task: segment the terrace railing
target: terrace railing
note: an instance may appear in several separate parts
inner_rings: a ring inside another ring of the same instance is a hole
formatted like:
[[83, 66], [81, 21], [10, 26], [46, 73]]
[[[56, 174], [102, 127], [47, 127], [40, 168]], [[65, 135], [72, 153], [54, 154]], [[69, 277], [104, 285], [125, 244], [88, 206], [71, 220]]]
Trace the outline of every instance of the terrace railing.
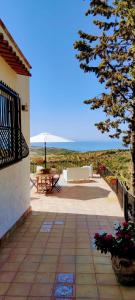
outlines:
[[[133, 220], [131, 221], [135, 222], [135, 197], [129, 192], [127, 188], [115, 175], [111, 170], [104, 165], [100, 163], [98, 163], [98, 170], [97, 170], [101, 177], [103, 177], [106, 182], [110, 185], [112, 189], [116, 194], [119, 200], [121, 206], [124, 212], [124, 216], [126, 221]], [[107, 179], [108, 176], [115, 176], [117, 179], [115, 183], [116, 184], [111, 184]]]

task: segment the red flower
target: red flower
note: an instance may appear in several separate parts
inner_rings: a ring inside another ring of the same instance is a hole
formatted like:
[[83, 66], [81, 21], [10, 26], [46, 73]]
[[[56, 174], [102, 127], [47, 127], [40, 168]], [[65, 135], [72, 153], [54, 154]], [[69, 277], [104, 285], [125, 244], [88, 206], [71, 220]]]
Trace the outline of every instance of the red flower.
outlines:
[[121, 224], [125, 227], [128, 227], [128, 222], [124, 222]]
[[112, 234], [109, 234], [107, 235], [108, 239], [112, 239], [113, 235], [112, 237]]
[[111, 235], [113, 234], [109, 234], [106, 236], [106, 240], [111, 240], [113, 236]]
[[132, 222], [123, 222], [123, 226], [119, 225], [115, 230], [116, 231], [115, 236], [112, 235], [105, 232], [101, 233], [103, 234], [96, 233], [95, 236], [95, 244], [98, 251], [99, 249], [102, 253], [106, 253], [110, 252], [112, 256], [113, 255], [120, 257], [123, 255], [124, 258], [131, 259], [135, 259], [135, 224]]
[[95, 236], [93, 237], [98, 238], [100, 237], [100, 234], [99, 233], [95, 233]]

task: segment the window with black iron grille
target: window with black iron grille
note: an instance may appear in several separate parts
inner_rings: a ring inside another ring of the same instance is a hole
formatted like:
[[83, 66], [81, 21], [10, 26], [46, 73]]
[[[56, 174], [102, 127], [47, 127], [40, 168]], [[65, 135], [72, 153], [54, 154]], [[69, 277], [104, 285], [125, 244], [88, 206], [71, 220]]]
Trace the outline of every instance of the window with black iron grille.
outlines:
[[16, 93], [11, 89], [5, 85], [1, 82], [0, 83], [0, 168], [2, 168], [21, 160], [23, 158], [27, 156], [29, 152], [28, 149], [27, 145], [23, 136], [21, 132], [21, 112], [20, 99], [17, 93]]

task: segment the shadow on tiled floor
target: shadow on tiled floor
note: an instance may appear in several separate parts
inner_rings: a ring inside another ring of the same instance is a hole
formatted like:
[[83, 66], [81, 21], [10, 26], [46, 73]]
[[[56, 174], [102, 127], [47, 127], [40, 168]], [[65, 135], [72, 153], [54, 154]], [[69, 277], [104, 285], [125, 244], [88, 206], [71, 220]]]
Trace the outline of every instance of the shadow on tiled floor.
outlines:
[[[68, 199], [81, 200], [85, 201], [86, 200], [90, 200], [94, 198], [99, 199], [97, 198], [101, 198], [108, 197], [109, 193], [109, 191], [105, 189], [100, 187], [84, 186], [79, 185], [75, 185], [73, 186], [63, 186], [61, 192], [59, 193], [57, 193], [57, 198], [67, 198], [67, 194], [68, 195]], [[51, 197], [55, 196], [56, 198], [56, 193], [52, 193]]]

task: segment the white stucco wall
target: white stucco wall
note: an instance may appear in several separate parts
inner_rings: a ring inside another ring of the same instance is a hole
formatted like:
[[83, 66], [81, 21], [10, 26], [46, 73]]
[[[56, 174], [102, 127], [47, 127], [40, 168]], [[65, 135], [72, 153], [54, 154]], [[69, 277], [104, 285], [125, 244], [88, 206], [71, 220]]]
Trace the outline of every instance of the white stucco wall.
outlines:
[[[22, 159], [22, 161], [4, 169], [0, 170], [0, 238], [6, 233], [23, 214], [30, 206], [29, 187], [29, 180], [30, 176], [29, 172], [29, 157]], [[2, 81], [18, 93], [21, 99], [22, 105], [27, 103], [29, 108], [29, 77], [18, 75], [12, 69], [4, 60], [1, 56], [0, 59], [0, 81]], [[22, 117], [22, 132], [28, 144], [29, 144], [29, 111], [21, 111]]]

